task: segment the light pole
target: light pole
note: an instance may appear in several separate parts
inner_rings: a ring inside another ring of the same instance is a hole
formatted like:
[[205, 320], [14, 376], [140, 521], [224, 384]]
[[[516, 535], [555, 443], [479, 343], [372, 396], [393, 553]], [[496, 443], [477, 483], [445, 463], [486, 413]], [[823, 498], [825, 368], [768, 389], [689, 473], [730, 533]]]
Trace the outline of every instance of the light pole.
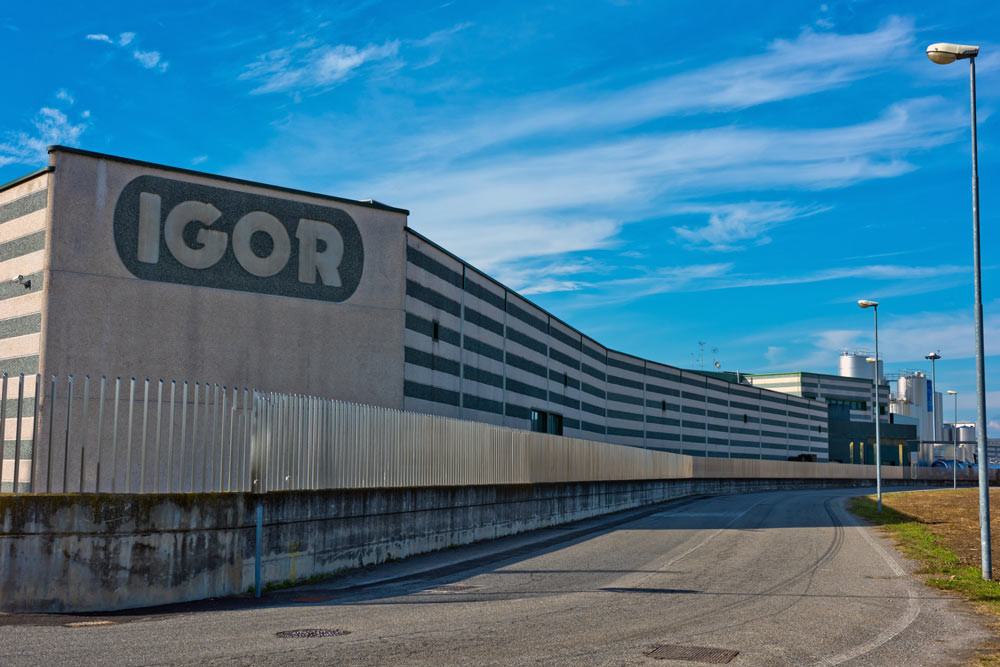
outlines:
[[939, 440], [939, 436], [936, 425], [937, 421], [936, 396], [936, 391], [937, 387], [936, 380], [936, 371], [935, 364], [936, 360], [940, 359], [939, 351], [925, 355], [925, 359], [932, 361], [932, 380], [930, 396], [932, 419], [933, 440], [936, 442]]
[[953, 433], [953, 458], [954, 462], [953, 469], [953, 489], [957, 489], [957, 446], [958, 442], [957, 433], [957, 399], [958, 391], [948, 390], [946, 394], [954, 396], [954, 410], [953, 425], [952, 429]]
[[961, 59], [968, 59], [970, 64], [971, 136], [972, 160], [972, 196], [975, 300], [974, 307], [976, 354], [977, 408], [977, 435], [982, 577], [987, 580], [992, 579], [989, 491], [989, 475], [987, 447], [984, 355], [979, 221], [979, 198], [977, 146], [976, 88], [975, 59], [979, 52], [978, 46], [943, 43], [929, 45], [926, 51], [929, 58], [937, 64], [949, 64]]
[[859, 300], [858, 304], [862, 309], [873, 308], [874, 312], [875, 352], [875, 357], [873, 363], [874, 407], [875, 435], [876, 440], [875, 447], [875, 458], [877, 491], [878, 511], [882, 512], [881, 467], [880, 444], [880, 430], [878, 386], [879, 377], [878, 366], [877, 310], [878, 302], [867, 300]]

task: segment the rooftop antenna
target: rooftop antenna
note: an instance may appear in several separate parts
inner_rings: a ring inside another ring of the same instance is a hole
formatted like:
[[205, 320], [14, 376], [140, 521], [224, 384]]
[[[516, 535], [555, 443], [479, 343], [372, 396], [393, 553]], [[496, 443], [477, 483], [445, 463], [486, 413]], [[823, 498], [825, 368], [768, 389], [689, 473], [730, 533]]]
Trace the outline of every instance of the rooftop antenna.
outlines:
[[698, 341], [699, 349], [699, 355], [698, 360], [700, 369], [704, 371], [704, 347], [706, 343], [705, 341]]

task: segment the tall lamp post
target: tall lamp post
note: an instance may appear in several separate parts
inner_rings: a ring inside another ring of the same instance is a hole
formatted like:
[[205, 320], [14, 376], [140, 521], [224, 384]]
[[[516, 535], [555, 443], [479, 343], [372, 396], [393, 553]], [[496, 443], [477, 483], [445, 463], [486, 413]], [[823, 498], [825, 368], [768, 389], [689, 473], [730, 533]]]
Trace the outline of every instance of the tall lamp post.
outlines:
[[954, 462], [953, 467], [953, 489], [957, 489], [957, 446], [958, 442], [957, 431], [957, 399], [958, 391], [948, 390], [946, 394], [954, 396], [954, 413], [952, 430], [953, 436], [953, 458]]
[[862, 309], [873, 308], [874, 312], [875, 350], [875, 355], [873, 363], [874, 407], [875, 435], [876, 440], [875, 447], [875, 456], [878, 512], [882, 512], [881, 467], [880, 444], [880, 430], [878, 384], [879, 377], [878, 368], [878, 359], [877, 312], [878, 302], [867, 300], [859, 300], [858, 304]]
[[937, 387], [936, 380], [936, 369], [935, 364], [936, 360], [940, 359], [939, 351], [928, 354], [924, 357], [932, 362], [932, 380], [930, 396], [930, 410], [932, 413], [932, 423], [933, 439], [936, 443], [940, 439], [940, 435], [937, 430], [937, 426], [938, 412], [936, 406], [936, 391]]
[[945, 65], [964, 58], [970, 60], [971, 137], [972, 159], [972, 195], [975, 303], [974, 307], [976, 355], [977, 407], [977, 449], [979, 488], [982, 578], [988, 580], [992, 579], [989, 491], [989, 474], [987, 450], [984, 355], [979, 220], [979, 196], [978, 173], [975, 59], [979, 52], [979, 46], [944, 43], [937, 43], [929, 46], [925, 52], [934, 63]]

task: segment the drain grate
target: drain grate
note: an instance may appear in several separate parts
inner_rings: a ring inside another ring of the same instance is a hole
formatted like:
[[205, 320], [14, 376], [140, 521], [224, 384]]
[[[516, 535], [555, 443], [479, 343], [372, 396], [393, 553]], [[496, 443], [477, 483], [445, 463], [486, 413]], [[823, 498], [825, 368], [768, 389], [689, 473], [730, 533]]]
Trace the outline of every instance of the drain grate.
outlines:
[[476, 589], [476, 586], [468, 585], [461, 585], [451, 584], [449, 585], [443, 585], [425, 589], [425, 592], [438, 593], [445, 593], [462, 592]]
[[339, 629], [299, 629], [293, 630], [282, 631], [275, 633], [278, 638], [308, 638], [331, 637], [347, 635], [351, 633], [349, 630]]
[[688, 661], [715, 664], [727, 664], [740, 653], [736, 650], [702, 647], [674, 645], [659, 645], [646, 655], [651, 658], [660, 659], [683, 660]]

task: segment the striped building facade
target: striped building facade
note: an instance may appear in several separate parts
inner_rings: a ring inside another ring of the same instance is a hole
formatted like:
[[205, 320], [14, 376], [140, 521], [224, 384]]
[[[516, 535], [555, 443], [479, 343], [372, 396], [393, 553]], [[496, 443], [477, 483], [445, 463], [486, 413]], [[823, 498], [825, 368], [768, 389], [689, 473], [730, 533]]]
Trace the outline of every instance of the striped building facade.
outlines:
[[404, 409], [521, 428], [551, 431], [556, 422], [564, 435], [701, 456], [753, 458], [781, 460], [807, 453], [827, 461], [827, 408], [825, 403], [780, 391], [730, 382], [607, 349], [408, 228], [406, 253]]

